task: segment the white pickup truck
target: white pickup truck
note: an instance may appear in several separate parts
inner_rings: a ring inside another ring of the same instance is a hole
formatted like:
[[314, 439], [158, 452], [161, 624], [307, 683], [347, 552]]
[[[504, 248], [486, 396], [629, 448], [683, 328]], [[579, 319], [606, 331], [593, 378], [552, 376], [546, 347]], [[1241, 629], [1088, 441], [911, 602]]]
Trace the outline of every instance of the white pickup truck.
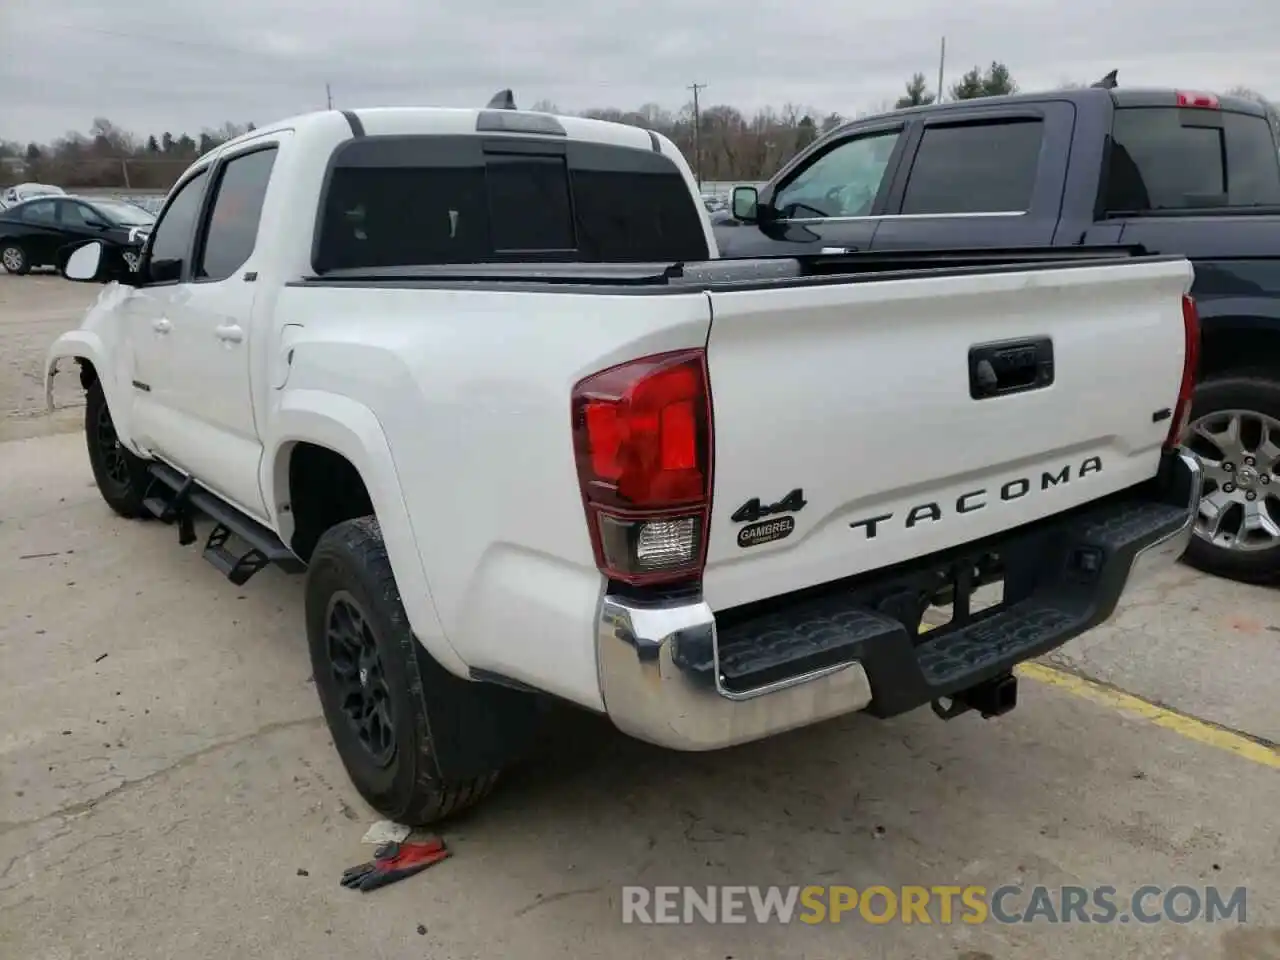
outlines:
[[[254, 131], [200, 158], [172, 189], [134, 273], [99, 241], [77, 248], [61, 269], [69, 279], [108, 284], [80, 327], [53, 344], [46, 373], [74, 358], [85, 390], [88, 456], [104, 500], [123, 518], [160, 517], [188, 544], [209, 520], [203, 555], [238, 584], [269, 563], [306, 574], [305, 623], [317, 687], [337, 749], [359, 792], [385, 817], [425, 824], [478, 800], [529, 744], [550, 697], [606, 714], [623, 732], [679, 751], [721, 748], [862, 709], [886, 717], [929, 704], [941, 715], [1004, 713], [1015, 704], [1014, 666], [1104, 622], [1137, 572], [1176, 560], [1187, 544], [1200, 492], [1201, 468], [1176, 444], [1188, 405], [1199, 335], [1187, 260], [1108, 251], [928, 252], [878, 260], [852, 255], [721, 261], [689, 167], [668, 139], [635, 127], [507, 109], [381, 109], [313, 113]], [[947, 608], [951, 623], [922, 633], [926, 608]], [[977, 588], [1004, 593], [979, 611]]]

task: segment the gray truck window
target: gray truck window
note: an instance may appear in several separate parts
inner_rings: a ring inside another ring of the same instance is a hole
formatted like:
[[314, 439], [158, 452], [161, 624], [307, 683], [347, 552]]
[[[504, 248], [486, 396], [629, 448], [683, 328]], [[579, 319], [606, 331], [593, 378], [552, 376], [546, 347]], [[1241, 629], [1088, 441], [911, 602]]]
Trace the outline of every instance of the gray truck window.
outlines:
[[194, 275], [197, 280], [217, 281], [229, 278], [248, 260], [254, 249], [264, 201], [277, 151], [272, 148], [259, 150], [233, 158], [224, 166], [217, 186], [201, 253]]
[[[358, 163], [336, 163], [321, 210], [313, 265], [317, 271], [379, 267], [537, 260], [592, 262], [640, 262], [705, 259], [709, 253], [696, 200], [677, 167], [670, 161], [647, 152], [649, 173], [608, 163], [611, 148], [594, 145], [587, 151], [596, 159], [579, 165], [571, 147], [568, 157], [492, 152], [471, 164], [380, 162], [376, 146], [365, 143]], [[388, 145], [387, 151], [406, 151], [403, 141]]]
[[1024, 212], [1029, 209], [1038, 168], [1044, 124], [1038, 120], [1010, 120], [926, 127], [906, 184], [901, 214], [908, 215]]
[[202, 170], [182, 186], [162, 214], [150, 238], [150, 248], [147, 258], [147, 282], [170, 282], [179, 278], [183, 261], [189, 256], [209, 172], [207, 168]]
[[1231, 112], [1203, 111], [1204, 125], [1195, 124], [1198, 113], [1173, 107], [1130, 107], [1115, 110], [1105, 204], [1109, 213], [1121, 213], [1218, 207], [1243, 207], [1280, 204], [1280, 157], [1265, 117]]
[[844, 142], [826, 152], [777, 191], [772, 204], [780, 218], [795, 220], [866, 216], [870, 215], [901, 131], [893, 130], [859, 136]]

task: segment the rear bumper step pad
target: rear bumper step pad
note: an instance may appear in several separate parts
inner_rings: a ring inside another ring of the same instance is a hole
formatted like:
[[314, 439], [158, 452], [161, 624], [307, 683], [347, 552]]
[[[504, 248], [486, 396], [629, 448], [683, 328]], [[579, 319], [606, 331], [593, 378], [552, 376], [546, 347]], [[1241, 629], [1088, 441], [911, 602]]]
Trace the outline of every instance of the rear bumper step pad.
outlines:
[[[672, 654], [674, 664], [703, 684], [742, 694], [855, 661], [865, 670], [873, 695], [867, 711], [882, 718], [901, 714], [942, 697], [950, 697], [1009, 672], [1016, 664], [1051, 651], [1110, 617], [1134, 574], [1144, 573], [1149, 558], [1171, 563], [1185, 548], [1198, 499], [1198, 479], [1167, 463], [1160, 479], [1127, 494], [969, 546], [963, 553], [936, 556], [864, 577], [717, 614], [715, 634], [687, 635]], [[969, 574], [997, 553], [1004, 570], [1004, 603], [973, 615], [968, 610]], [[950, 624], [920, 635], [926, 584], [954, 581], [957, 618]]]

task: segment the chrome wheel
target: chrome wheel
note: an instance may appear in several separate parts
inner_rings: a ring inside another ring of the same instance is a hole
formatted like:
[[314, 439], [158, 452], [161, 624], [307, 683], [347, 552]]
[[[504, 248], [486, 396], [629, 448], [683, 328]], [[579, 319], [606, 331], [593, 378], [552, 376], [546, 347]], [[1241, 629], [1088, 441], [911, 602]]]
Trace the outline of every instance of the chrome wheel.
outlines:
[[12, 246], [4, 248], [0, 256], [0, 261], [8, 272], [16, 273], [22, 270], [24, 265], [24, 255], [21, 249]]
[[1204, 474], [1204, 490], [1195, 527], [1196, 536], [1213, 546], [1236, 551], [1258, 551], [1280, 546], [1280, 433], [1280, 421], [1261, 413], [1233, 409], [1216, 411], [1198, 419], [1189, 426], [1185, 443], [1200, 461]]
[[130, 272], [137, 272], [140, 261], [139, 254], [131, 252], [123, 252], [123, 259], [127, 267]]

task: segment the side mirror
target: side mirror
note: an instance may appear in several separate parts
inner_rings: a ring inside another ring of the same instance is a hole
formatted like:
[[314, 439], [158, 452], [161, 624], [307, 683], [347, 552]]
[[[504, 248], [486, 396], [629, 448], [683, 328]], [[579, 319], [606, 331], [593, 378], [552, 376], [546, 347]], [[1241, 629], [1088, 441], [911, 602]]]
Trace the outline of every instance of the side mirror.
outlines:
[[129, 271], [118, 249], [106, 245], [100, 241], [91, 241], [73, 249], [60, 266], [59, 271], [64, 278], [79, 282], [107, 283], [123, 279]]
[[737, 186], [733, 188], [731, 205], [734, 218], [741, 221], [751, 222], [758, 219], [758, 192], [756, 188], [751, 186]]

